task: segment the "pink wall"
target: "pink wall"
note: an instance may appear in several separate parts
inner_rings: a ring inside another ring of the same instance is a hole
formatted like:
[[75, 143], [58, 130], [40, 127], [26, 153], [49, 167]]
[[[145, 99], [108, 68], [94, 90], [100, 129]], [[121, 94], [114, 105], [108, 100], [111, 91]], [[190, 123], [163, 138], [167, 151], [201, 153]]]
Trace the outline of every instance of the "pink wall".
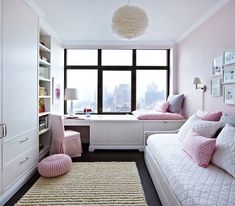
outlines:
[[210, 111], [222, 110], [224, 113], [231, 114], [235, 114], [235, 106], [224, 104], [222, 95], [219, 97], [214, 97], [210, 95], [211, 89], [210, 84], [211, 78], [211, 59], [222, 54], [224, 50], [231, 48], [235, 48], [235, 0], [231, 0], [228, 4], [211, 17], [204, 23], [179, 43], [177, 45], [177, 62], [178, 74], [177, 89], [179, 93], [184, 93], [186, 96], [184, 103], [183, 113], [187, 116], [194, 113], [199, 109], [201, 109], [202, 101], [202, 92], [199, 90], [195, 91], [195, 85], [192, 84], [193, 78], [198, 76], [201, 80], [207, 86], [207, 90], [204, 94], [204, 106], [205, 110]]

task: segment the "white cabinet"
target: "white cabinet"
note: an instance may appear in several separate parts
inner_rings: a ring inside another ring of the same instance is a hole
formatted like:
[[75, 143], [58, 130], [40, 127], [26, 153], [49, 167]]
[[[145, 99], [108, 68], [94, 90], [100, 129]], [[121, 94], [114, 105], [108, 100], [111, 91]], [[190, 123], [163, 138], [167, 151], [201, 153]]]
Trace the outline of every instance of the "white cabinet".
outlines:
[[143, 125], [141, 121], [135, 120], [114, 120], [110, 121], [102, 120], [92, 120], [90, 123], [90, 145], [89, 149], [90, 151], [94, 151], [96, 149], [137, 149], [142, 151], [143, 149], [144, 144], [143, 131]]
[[[2, 110], [1, 112], [2, 104], [2, 80], [3, 76], [2, 63], [2, 36], [3, 28], [2, 30], [3, 24], [2, 26], [3, 22], [2, 15], [3, 15], [2, 6], [2, 0], [0, 2], [0, 124], [2, 123]], [[2, 175], [2, 144], [2, 140], [1, 138], [3, 138], [3, 129], [1, 124], [0, 126], [0, 157], [1, 157], [0, 160], [0, 195], [1, 195], [3, 190]], [[1, 206], [1, 202], [0, 204]]]
[[118, 117], [109, 117], [111, 118], [105, 117], [96, 118], [91, 116], [90, 123], [90, 142], [89, 151], [93, 151], [96, 149], [137, 149], [143, 152], [145, 144], [144, 139], [144, 135], [146, 131], [163, 131], [176, 130], [180, 128], [186, 120], [165, 120], [167, 121], [161, 120], [133, 120], [131, 116], [127, 117], [128, 116], [121, 116], [122, 120], [114, 120]]
[[38, 131], [37, 108], [37, 94], [38, 38], [38, 16], [27, 6], [23, 0], [2, 0], [2, 11], [2, 40], [1, 53], [2, 51], [1, 77], [2, 81], [0, 87], [2, 95], [1, 94], [0, 120], [7, 125], [7, 135], [1, 139], [1, 144], [0, 148], [1, 156], [1, 188], [0, 205], [5, 203], [30, 177], [35, 169], [38, 161], [38, 147]]

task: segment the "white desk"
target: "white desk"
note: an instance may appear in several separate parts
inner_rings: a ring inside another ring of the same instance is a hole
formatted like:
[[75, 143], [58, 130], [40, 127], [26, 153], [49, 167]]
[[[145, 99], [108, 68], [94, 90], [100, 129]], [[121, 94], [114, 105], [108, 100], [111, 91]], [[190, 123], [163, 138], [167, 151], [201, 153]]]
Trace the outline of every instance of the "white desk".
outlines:
[[89, 127], [89, 132], [90, 140], [89, 151], [93, 151], [96, 149], [138, 149], [139, 151], [143, 151], [145, 146], [144, 135], [144, 131], [161, 131], [174, 130], [179, 129], [181, 125], [186, 121], [184, 120], [139, 120], [133, 115], [93, 115], [88, 117], [81, 115], [77, 116], [85, 120], [75, 119], [64, 119], [64, 126], [85, 126]]

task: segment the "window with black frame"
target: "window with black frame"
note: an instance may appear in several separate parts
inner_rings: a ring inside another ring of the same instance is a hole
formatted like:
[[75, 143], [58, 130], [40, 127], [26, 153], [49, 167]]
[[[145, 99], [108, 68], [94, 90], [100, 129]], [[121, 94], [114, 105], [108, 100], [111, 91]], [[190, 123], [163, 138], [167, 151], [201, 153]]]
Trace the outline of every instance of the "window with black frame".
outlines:
[[[65, 88], [77, 88], [79, 99], [73, 101], [73, 106], [76, 113], [83, 113], [84, 108], [92, 109], [92, 113], [105, 114], [128, 114], [137, 109], [153, 109], [158, 102], [165, 100], [169, 92], [169, 74], [170, 50], [165, 49], [157, 50], [120, 50], [82, 49], [67, 49], [65, 52]], [[69, 109], [69, 104], [65, 104], [65, 114]]]

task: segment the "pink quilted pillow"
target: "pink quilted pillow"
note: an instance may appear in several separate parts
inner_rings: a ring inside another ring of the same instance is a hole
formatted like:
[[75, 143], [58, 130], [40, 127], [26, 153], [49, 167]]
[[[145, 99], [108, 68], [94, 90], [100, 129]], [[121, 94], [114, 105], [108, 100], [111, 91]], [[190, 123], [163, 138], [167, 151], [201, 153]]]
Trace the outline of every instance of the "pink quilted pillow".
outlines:
[[71, 157], [65, 154], [55, 154], [45, 158], [40, 162], [38, 164], [38, 171], [41, 176], [48, 177], [54, 177], [62, 175], [68, 172], [70, 169], [72, 165], [72, 162]]
[[162, 103], [158, 103], [155, 108], [156, 111], [163, 112], [163, 113], [167, 112], [169, 106], [169, 102], [160, 102]]
[[203, 120], [210, 121], [219, 121], [222, 115], [222, 112], [221, 111], [217, 112], [209, 112], [200, 110], [196, 113], [199, 118]]
[[202, 136], [196, 132], [192, 129], [193, 130], [190, 130], [186, 136], [186, 137], [183, 142], [183, 149], [199, 166], [203, 167], [207, 167], [212, 157], [213, 153], [215, 149], [216, 141], [216, 139], [208, 138]]

